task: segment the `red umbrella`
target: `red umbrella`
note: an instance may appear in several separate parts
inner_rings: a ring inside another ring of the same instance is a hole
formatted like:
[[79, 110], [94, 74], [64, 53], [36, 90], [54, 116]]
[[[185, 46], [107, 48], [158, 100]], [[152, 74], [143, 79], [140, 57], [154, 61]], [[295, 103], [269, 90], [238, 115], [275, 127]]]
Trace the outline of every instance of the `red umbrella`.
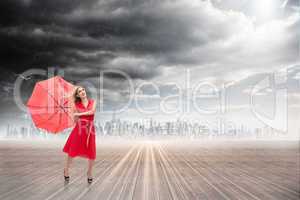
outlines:
[[27, 103], [27, 106], [31, 115], [33, 121], [36, 127], [41, 128], [49, 132], [53, 133], [57, 133], [61, 131], [74, 125], [74, 121], [72, 117], [73, 108], [74, 104], [73, 101], [72, 96], [75, 86], [70, 83], [66, 81], [60, 76], [56, 76], [49, 79], [37, 82], [32, 93], [32, 94]]

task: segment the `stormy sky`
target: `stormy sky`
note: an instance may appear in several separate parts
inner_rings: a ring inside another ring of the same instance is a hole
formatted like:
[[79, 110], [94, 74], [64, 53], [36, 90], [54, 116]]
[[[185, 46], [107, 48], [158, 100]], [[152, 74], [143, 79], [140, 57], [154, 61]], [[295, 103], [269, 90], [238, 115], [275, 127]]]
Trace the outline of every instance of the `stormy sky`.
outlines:
[[[139, 87], [139, 91], [136, 96], [138, 107], [143, 107], [149, 114], [138, 112], [136, 103], [131, 103], [125, 111], [119, 115], [124, 118], [132, 119], [155, 117], [163, 119], [190, 118], [208, 119], [221, 115], [198, 115], [192, 105], [190, 112], [167, 115], [155, 110], [162, 100], [171, 95], [183, 94], [183, 103], [178, 105], [178, 98], [169, 98], [164, 105], [170, 109], [185, 107], [193, 98], [188, 93], [199, 84], [206, 83], [215, 86], [218, 94], [226, 89], [220, 89], [228, 83], [226, 107], [229, 112], [222, 113], [226, 118], [256, 121], [249, 110], [249, 92], [255, 84], [272, 73], [276, 73], [275, 78], [282, 77], [273, 89], [277, 90], [283, 85], [289, 89], [289, 109], [299, 111], [299, 82], [300, 78], [299, 57], [299, 42], [300, 8], [298, 0], [179, 0], [64, 0], [1, 0], [0, 5], [1, 18], [0, 22], [1, 60], [1, 92], [3, 97], [1, 101], [2, 116], [7, 116], [11, 113], [19, 111], [13, 101], [13, 89], [15, 79], [26, 70], [34, 68], [47, 70], [51, 67], [64, 72], [64, 78], [72, 83], [86, 86], [92, 96], [99, 92], [99, 75], [102, 70], [120, 70], [129, 76], [134, 86], [134, 92]], [[129, 82], [120, 75], [111, 73], [104, 76], [102, 88], [104, 98], [100, 99], [106, 110], [117, 110], [127, 103], [130, 95]], [[210, 98], [212, 87], [201, 87], [202, 100], [199, 104], [207, 110], [218, 106], [220, 102]], [[36, 81], [44, 78], [33, 76], [29, 79], [24, 81], [22, 93], [24, 101], [28, 98]], [[261, 107], [272, 101], [267, 90], [256, 95], [261, 99]], [[98, 117], [112, 117], [104, 114]]]

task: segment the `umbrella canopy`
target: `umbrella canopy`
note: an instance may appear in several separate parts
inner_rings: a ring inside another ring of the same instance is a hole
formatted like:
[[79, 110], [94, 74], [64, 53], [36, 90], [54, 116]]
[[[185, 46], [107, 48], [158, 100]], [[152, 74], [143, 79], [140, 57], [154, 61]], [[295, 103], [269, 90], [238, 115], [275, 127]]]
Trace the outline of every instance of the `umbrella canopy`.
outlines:
[[27, 102], [27, 106], [30, 113], [33, 121], [36, 127], [41, 128], [51, 133], [57, 133], [61, 131], [74, 125], [74, 121], [72, 116], [73, 108], [74, 104], [72, 96], [75, 86], [70, 83], [66, 81], [60, 76], [55, 76], [46, 80], [40, 81], [36, 83], [31, 96]]

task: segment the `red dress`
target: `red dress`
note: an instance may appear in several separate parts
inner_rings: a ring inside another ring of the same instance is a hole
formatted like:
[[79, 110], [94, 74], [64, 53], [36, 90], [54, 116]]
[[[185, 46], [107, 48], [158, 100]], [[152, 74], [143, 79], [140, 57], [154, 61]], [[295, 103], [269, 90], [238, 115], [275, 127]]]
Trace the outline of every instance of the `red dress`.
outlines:
[[[87, 115], [79, 116], [75, 126], [69, 136], [63, 149], [63, 152], [68, 153], [69, 157], [74, 157], [78, 156], [94, 160], [96, 157], [96, 140], [95, 133], [94, 118], [94, 114], [90, 115]], [[86, 108], [81, 102], [74, 103], [78, 112], [85, 112], [92, 109], [94, 103], [94, 99], [88, 99], [88, 104]]]

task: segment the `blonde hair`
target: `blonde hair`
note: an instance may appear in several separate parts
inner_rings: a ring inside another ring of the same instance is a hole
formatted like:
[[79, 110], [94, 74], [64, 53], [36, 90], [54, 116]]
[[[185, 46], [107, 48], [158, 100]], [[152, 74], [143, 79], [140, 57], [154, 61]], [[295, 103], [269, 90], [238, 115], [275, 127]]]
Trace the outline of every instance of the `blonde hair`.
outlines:
[[77, 86], [75, 90], [73, 95], [74, 103], [81, 102], [81, 99], [78, 95], [77, 97], [79, 88], [84, 88], [81, 86]]

